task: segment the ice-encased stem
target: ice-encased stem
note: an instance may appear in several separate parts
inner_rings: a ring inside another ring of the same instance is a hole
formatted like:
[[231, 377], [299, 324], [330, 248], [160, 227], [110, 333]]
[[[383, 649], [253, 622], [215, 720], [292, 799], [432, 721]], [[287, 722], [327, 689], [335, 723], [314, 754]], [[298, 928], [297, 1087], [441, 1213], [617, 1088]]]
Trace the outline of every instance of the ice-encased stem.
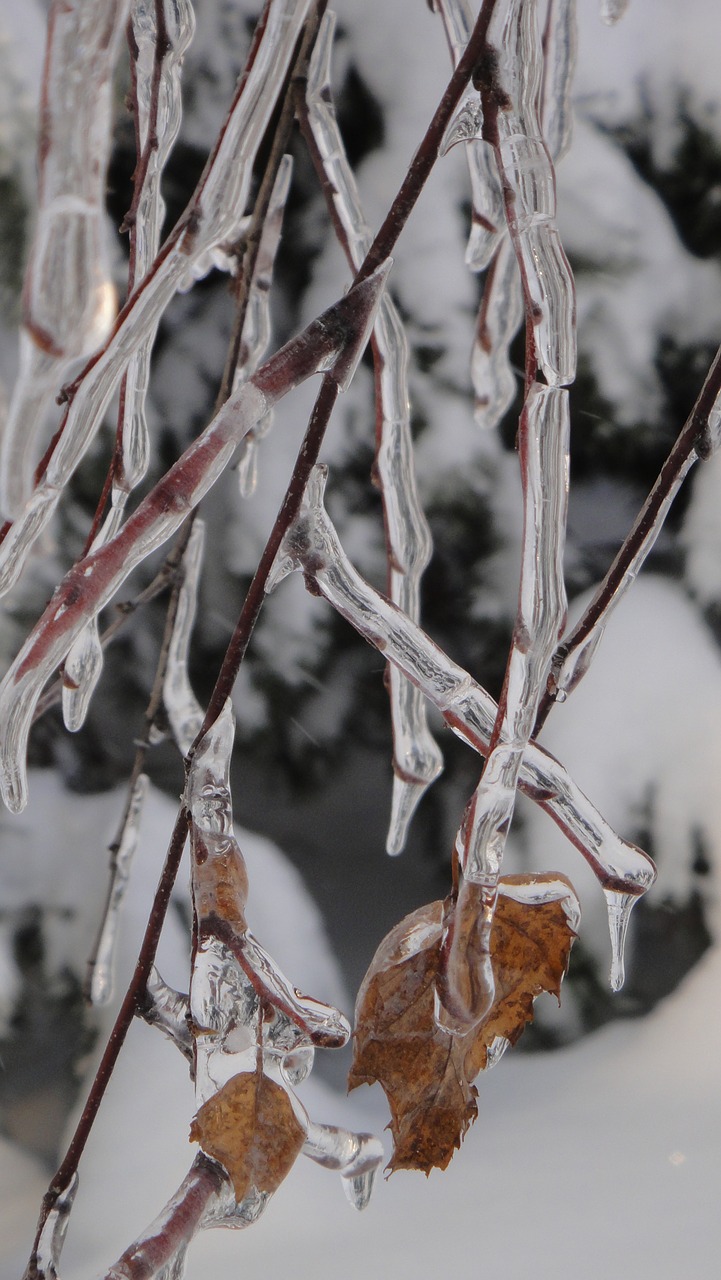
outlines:
[[331, 383], [342, 389], [349, 384], [366, 343], [390, 267], [386, 262], [271, 357], [254, 376], [227, 400], [209, 425], [158, 483], [110, 542], [81, 560], [68, 572], [0, 685], [0, 786], [6, 805], [18, 813], [27, 801], [26, 746], [34, 710], [44, 685], [87, 622], [101, 611], [135, 567], [167, 541], [221, 475], [246, 432], [285, 394], [315, 372], [325, 371]]
[[149, 780], [146, 774], [139, 774], [129, 798], [119, 841], [111, 850], [110, 877], [107, 896], [98, 935], [88, 966], [86, 989], [91, 1005], [106, 1005], [113, 996], [115, 956], [122, 908], [129, 881], [132, 862], [138, 845], [141, 815], [149, 787]]
[[57, 1197], [45, 1221], [37, 1242], [34, 1258], [34, 1280], [59, 1280], [59, 1262], [69, 1222], [69, 1218], [78, 1187], [78, 1177], [76, 1172], [61, 1195]]
[[[325, 469], [318, 467], [307, 489], [303, 511], [288, 533], [277, 558], [273, 584], [289, 572], [300, 571], [360, 634], [409, 678], [439, 710], [449, 727], [481, 754], [487, 754], [498, 709], [494, 700], [465, 670], [456, 664], [410, 619], [362, 578], [347, 558], [323, 504]], [[520, 779], [521, 789], [544, 808], [586, 859], [602, 884], [640, 895], [655, 881], [655, 865], [643, 851], [618, 836], [574, 782], [562, 764], [532, 741], [524, 756]]]
[[[493, 1005], [495, 988], [491, 958], [491, 935], [504, 849], [513, 816], [520, 771], [533, 729], [551, 658], [565, 619], [567, 606], [563, 570], [568, 488], [569, 411], [567, 391], [533, 385], [527, 397], [518, 431], [524, 503], [521, 574], [518, 609], [502, 693], [489, 751], [478, 786], [468, 805], [456, 844], [462, 876], [454, 914], [445, 943], [441, 1023], [469, 1027], [484, 1017]], [[458, 925], [468, 908], [476, 918], [470, 934], [473, 951], [474, 980], [468, 982], [469, 933]]]
[[54, 0], [49, 17], [40, 116], [38, 209], [24, 285], [20, 368], [0, 443], [0, 509], [8, 519], [18, 515], [31, 492], [34, 471], [40, 459], [40, 437], [47, 413], [74, 361], [87, 356], [106, 338], [114, 317], [116, 304], [106, 240], [104, 201], [113, 109], [112, 78], [130, 0]]
[[177, 290], [194, 276], [204, 275], [215, 262], [215, 250], [236, 235], [244, 216], [256, 155], [267, 128], [311, 0], [270, 0], [263, 32], [251, 64], [238, 89], [231, 111], [189, 208], [124, 307], [109, 341], [88, 365], [75, 386], [64, 423], [42, 479], [0, 546], [0, 592], [8, 590], [17, 580], [34, 543], [52, 518], [62, 491], [97, 433], [111, 396], [139, 344], [151, 346], [162, 315]]
[[200, 730], [203, 720], [203, 711], [193, 691], [188, 674], [188, 661], [191, 636], [196, 614], [205, 536], [205, 526], [201, 520], [196, 519], [190, 534], [181, 565], [182, 580], [178, 593], [175, 619], [169, 645], [163, 691], [163, 700], [176, 744], [182, 755], [186, 755]]
[[[466, 264], [471, 271], [478, 272], [488, 267], [505, 233], [505, 222], [502, 190], [495, 156], [492, 148], [477, 132], [469, 138], [465, 147], [472, 196], [471, 228], [465, 256]], [[474, 25], [470, 8], [466, 0], [434, 0], [434, 6], [441, 16], [453, 64], [457, 65], [470, 37]], [[479, 104], [477, 90], [471, 89], [460, 106], [460, 112]]]
[[546, 144], [555, 166], [567, 152], [571, 142], [572, 126], [572, 108], [571, 93], [576, 62], [577, 42], [576, 0], [549, 0], [543, 37], [543, 68], [540, 115]]
[[105, 1273], [104, 1280], [180, 1280], [184, 1272], [185, 1253], [194, 1236], [203, 1225], [204, 1219], [212, 1213], [212, 1202], [223, 1190], [227, 1177], [220, 1165], [199, 1153], [179, 1188], [145, 1232], [133, 1242], [117, 1261]]
[[[281, 159], [262, 229], [259, 247], [252, 278], [248, 288], [248, 301], [243, 327], [239, 358], [233, 382], [235, 388], [250, 377], [258, 366], [269, 344], [271, 331], [270, 298], [276, 255], [280, 244], [285, 208], [289, 192], [292, 172], [292, 157], [285, 154]], [[273, 416], [270, 412], [266, 418], [250, 431], [244, 440], [238, 462], [238, 477], [241, 496], [247, 498], [252, 496], [256, 488], [258, 444], [271, 428]]]
[[[408, 382], [409, 351], [405, 331], [395, 305], [387, 292], [381, 301], [372, 334], [378, 402], [375, 470], [382, 498], [386, 536], [390, 597], [407, 615], [418, 620], [420, 607], [420, 580], [431, 556], [431, 537], [418, 494], [413, 459]], [[307, 97], [308, 125], [324, 180], [326, 194], [332, 199], [331, 211], [351, 267], [357, 271], [372, 244], [355, 178], [347, 159], [332, 101], [330, 65], [336, 14], [325, 13], [309, 67]], [[399, 854], [404, 846], [409, 823], [422, 796], [442, 770], [442, 756], [429, 730], [422, 695], [392, 666], [389, 687], [394, 750], [393, 759], [394, 778], [391, 817], [387, 839], [388, 853]]]
[[[181, 119], [180, 68], [194, 32], [194, 15], [189, 0], [162, 0], [163, 27], [162, 49], [158, 49], [156, 0], [135, 0], [131, 20], [135, 48], [134, 81], [139, 151], [136, 167], [140, 180], [132, 211], [129, 280], [131, 289], [144, 279], [158, 251], [165, 206], [161, 193], [161, 177], [179, 130]], [[113, 471], [110, 511], [89, 549], [96, 550], [114, 536], [121, 524], [129, 495], [146, 476], [149, 459], [149, 437], [145, 411], [153, 333], [132, 354], [123, 379]], [[77, 639], [66, 657], [62, 696], [64, 723], [69, 730], [76, 731], [83, 725], [103, 664], [97, 619], [92, 619]]]
[[519, 271], [515, 254], [509, 238], [505, 237], [501, 240], [487, 273], [477, 321], [475, 338], [471, 359], [471, 373], [475, 396], [475, 419], [482, 428], [489, 430], [495, 428], [512, 404], [516, 394], [517, 377], [510, 359], [510, 346], [523, 320], [524, 310]]
[[138, 1001], [138, 1014], [148, 1025], [157, 1027], [165, 1036], [173, 1042], [183, 1055], [192, 1065], [194, 1056], [194, 1043], [189, 1024], [189, 1000], [188, 996], [170, 987], [162, 978], [154, 965], [148, 979], [144, 1000]]
[[487, 50], [492, 56], [492, 69], [480, 87], [484, 114], [483, 135], [494, 147], [503, 186], [507, 222], [520, 267], [526, 306], [537, 362], [549, 386], [565, 386], [574, 380], [576, 363], [575, 292], [570, 268], [561, 244], [556, 223], [556, 198], [554, 166], [544, 138], [538, 107], [543, 73], [543, 53], [535, 0], [511, 0], [495, 7], [488, 25]]

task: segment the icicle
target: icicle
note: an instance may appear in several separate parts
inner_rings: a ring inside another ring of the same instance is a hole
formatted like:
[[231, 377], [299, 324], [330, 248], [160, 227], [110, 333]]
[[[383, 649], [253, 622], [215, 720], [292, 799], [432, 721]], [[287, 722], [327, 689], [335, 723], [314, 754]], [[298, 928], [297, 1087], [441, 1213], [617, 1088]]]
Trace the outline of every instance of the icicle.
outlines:
[[[444, 140], [446, 150], [458, 141], [467, 141], [466, 155], [471, 185], [472, 203], [471, 228], [465, 259], [470, 270], [476, 272], [485, 270], [505, 235], [505, 222], [502, 193], [496, 160], [492, 149], [479, 135], [482, 124], [482, 112], [478, 92], [469, 90], [459, 107]], [[470, 7], [465, 0], [438, 0], [436, 7], [441, 16], [454, 67], [456, 66], [469, 40], [473, 25]]]
[[202, 725], [203, 713], [190, 684], [188, 672], [189, 646], [196, 614], [205, 534], [204, 522], [196, 519], [190, 534], [182, 563], [182, 584], [178, 593], [175, 621], [169, 646], [163, 690], [163, 700], [175, 741], [182, 756], [187, 754]]
[[129, 801], [119, 845], [112, 852], [110, 882], [102, 921], [92, 957], [88, 963], [88, 976], [87, 987], [90, 1003], [97, 1006], [107, 1004], [113, 996], [113, 973], [121, 911], [129, 881], [131, 866], [138, 844], [140, 819], [148, 790], [149, 778], [142, 773], [135, 783]]
[[[408, 386], [409, 353], [405, 330], [392, 299], [386, 293], [380, 303], [374, 329], [378, 366], [378, 386], [381, 420], [376, 457], [376, 472], [383, 502], [389, 563], [389, 597], [412, 618], [419, 618], [420, 578], [431, 557], [431, 536], [418, 496], [413, 457]], [[309, 125], [322, 162], [326, 181], [333, 195], [334, 211], [341, 225], [349, 259], [356, 269], [362, 262], [371, 242], [353, 173], [348, 163], [332, 105], [330, 63], [336, 15], [325, 13], [309, 68], [307, 100]], [[408, 826], [422, 796], [442, 770], [442, 756], [428, 728], [423, 700], [398, 672], [391, 672], [389, 688], [394, 748], [394, 776], [391, 815], [386, 846], [389, 853], [398, 855], [404, 847]]]
[[68, 1185], [57, 1198], [45, 1221], [36, 1249], [34, 1259], [35, 1269], [33, 1274], [40, 1280], [59, 1280], [59, 1262], [67, 1230], [70, 1215], [78, 1186], [78, 1174], [74, 1173]]
[[[255, 268], [249, 289], [247, 310], [242, 334], [241, 353], [233, 383], [234, 389], [248, 379], [258, 366], [270, 340], [271, 329], [270, 310], [270, 296], [275, 260], [281, 237], [285, 208], [289, 191], [292, 171], [292, 157], [285, 154], [281, 160], [263, 226]], [[239, 490], [242, 498], [252, 498], [257, 482], [257, 457], [258, 445], [271, 429], [274, 416], [270, 413], [246, 436], [242, 445], [238, 463]]]
[[497, 127], [496, 157], [507, 188], [506, 207], [508, 223], [522, 272], [527, 311], [533, 323], [536, 354], [547, 384], [560, 387], [574, 380], [576, 359], [575, 330], [575, 294], [570, 269], [561, 245], [556, 224], [555, 178], [551, 158], [543, 138], [537, 109], [543, 65], [543, 55], [537, 21], [535, 0], [510, 0], [507, 5], [496, 7], [489, 22], [488, 44], [498, 55], [498, 88], [507, 96], [503, 109], [495, 112]]
[[612, 25], [619, 21], [623, 16], [628, 8], [629, 0], [600, 0], [600, 15], [602, 20], [608, 25]]
[[510, 1046], [510, 1042], [505, 1036], [497, 1035], [487, 1049], [486, 1064], [486, 1070], [490, 1070], [498, 1064], [506, 1051]]
[[139, 1007], [138, 1012], [145, 1022], [156, 1027], [171, 1040], [191, 1064], [193, 1064], [194, 1044], [189, 1025], [189, 1001], [188, 996], [173, 989], [165, 983], [157, 969], [153, 966], [146, 988], [146, 999]]
[[638, 899], [638, 895], [607, 888], [603, 891], [607, 904], [612, 957], [610, 975], [610, 984], [613, 991], [618, 992], [625, 982], [625, 946], [629, 920], [631, 911]]
[[[567, 391], [534, 385], [527, 396], [519, 431], [524, 504], [522, 561], [519, 603], [500, 707], [493, 733], [493, 744], [456, 841], [462, 877], [455, 911], [449, 923], [438, 1015], [440, 1026], [458, 1028], [459, 1019], [472, 1025], [492, 1008], [495, 989], [490, 954], [490, 941], [505, 843], [514, 813], [518, 782], [556, 642], [567, 613], [563, 569], [567, 500], [569, 416]], [[467, 909], [476, 923], [470, 934], [462, 925]], [[473, 982], [467, 980], [469, 963], [474, 967]]]
[[[375, 648], [402, 671], [439, 710], [451, 729], [478, 751], [486, 755], [498, 709], [492, 697], [452, 660], [410, 619], [361, 577], [347, 558], [323, 505], [326, 468], [316, 467], [307, 487], [303, 509], [281, 545], [269, 586], [295, 570], [301, 571], [344, 618]], [[642, 894], [656, 879], [654, 863], [643, 851], [618, 836], [574, 782], [563, 765], [532, 741], [525, 752], [521, 772], [521, 788], [547, 811], [586, 859], [601, 883], [625, 885], [629, 892]]]
[[106, 244], [104, 201], [111, 129], [113, 72], [130, 0], [64, 0], [51, 6], [43, 85], [41, 144], [39, 152], [39, 206], [24, 288], [24, 322], [19, 373], [0, 445], [0, 508], [8, 518], [18, 514], [31, 493], [33, 473], [42, 451], [40, 439], [46, 416], [73, 362], [88, 355], [106, 338], [115, 316], [115, 296]]
[[62, 704], [65, 727], [71, 732], [77, 732], [82, 726], [86, 717], [90, 701], [103, 667], [103, 653], [100, 640], [97, 620], [93, 619], [83, 630], [68, 652], [64, 665], [62, 695]]
[[41, 482], [0, 548], [0, 594], [13, 586], [32, 547], [54, 514], [62, 491], [96, 435], [112, 394], [138, 346], [151, 346], [162, 315], [180, 285], [191, 275], [206, 272], [212, 264], [212, 248], [232, 239], [238, 230], [250, 189], [255, 158], [266, 131], [308, 10], [310, 0], [275, 0], [269, 6], [261, 42], [191, 205], [195, 216], [185, 219], [130, 298], [119, 323], [94, 363], [86, 368], [73, 394], [61, 432]]
[[499, 246], [486, 278], [471, 361], [471, 372], [475, 395], [475, 419], [482, 428], [490, 430], [496, 427], [515, 398], [519, 378], [510, 361], [510, 346], [523, 320], [523, 298], [517, 261], [510, 241], [506, 238]]
[[309, 1122], [303, 1153], [322, 1166], [340, 1172], [345, 1194], [353, 1207], [360, 1211], [366, 1208], [371, 1198], [375, 1176], [384, 1158], [383, 1146], [379, 1139], [371, 1134], [350, 1132], [344, 1129]]
[[572, 130], [572, 113], [571, 92], [576, 60], [577, 40], [576, 17], [576, 0], [549, 0], [543, 43], [544, 53], [541, 118], [546, 144], [555, 165], [566, 154], [570, 145]]

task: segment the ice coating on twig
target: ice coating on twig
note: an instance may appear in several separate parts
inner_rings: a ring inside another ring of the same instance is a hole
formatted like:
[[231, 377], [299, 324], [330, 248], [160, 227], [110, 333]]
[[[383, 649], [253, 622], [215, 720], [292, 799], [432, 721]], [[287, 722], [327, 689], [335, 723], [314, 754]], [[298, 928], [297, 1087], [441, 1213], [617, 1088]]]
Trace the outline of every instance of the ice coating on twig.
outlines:
[[59, 1280], [59, 1262], [69, 1221], [70, 1214], [78, 1187], [78, 1176], [76, 1172], [67, 1186], [55, 1202], [45, 1222], [37, 1244], [34, 1256], [34, 1275], [37, 1280]]
[[[352, 1201], [360, 1208], [367, 1202], [373, 1175], [383, 1158], [382, 1145], [370, 1135], [352, 1133], [312, 1123], [292, 1089], [310, 1070], [314, 1046], [341, 1047], [350, 1037], [350, 1026], [339, 1010], [296, 991], [246, 927], [245, 916], [247, 881], [243, 857], [234, 835], [229, 777], [234, 734], [234, 719], [230, 701], [201, 740], [192, 758], [186, 790], [186, 803], [191, 816], [191, 844], [193, 860], [193, 897], [198, 933], [190, 990], [190, 1010], [195, 1048], [195, 1088], [199, 1107], [241, 1076], [264, 1077], [285, 1091], [293, 1117], [305, 1135], [304, 1153], [339, 1172], [348, 1184]], [[264, 1209], [269, 1191], [251, 1184], [246, 1198], [237, 1205], [229, 1222], [225, 1216], [220, 1225], [241, 1225]]]
[[193, 1065], [194, 1045], [189, 1023], [189, 1000], [188, 996], [175, 990], [165, 983], [157, 969], [153, 966], [147, 983], [145, 1001], [138, 1009], [139, 1015], [150, 1025], [156, 1027], [173, 1042], [187, 1060]]
[[149, 787], [149, 780], [146, 774], [139, 774], [129, 798], [119, 841], [111, 849], [111, 862], [109, 886], [101, 923], [93, 953], [89, 961], [86, 988], [91, 1005], [106, 1005], [113, 996], [115, 955], [122, 908], [128, 885], [132, 862], [138, 845], [141, 815]]
[[600, 0], [600, 15], [602, 20], [608, 25], [612, 25], [619, 21], [624, 15], [629, 5], [629, 0]]
[[[409, 350], [406, 335], [395, 304], [386, 292], [381, 300], [373, 332], [380, 420], [377, 435], [375, 470], [383, 503], [389, 570], [389, 596], [409, 617], [419, 618], [421, 578], [431, 556], [431, 534], [418, 497], [413, 458], [408, 385]], [[372, 243], [355, 180], [346, 156], [332, 102], [330, 62], [336, 14], [325, 13], [309, 67], [307, 97], [308, 121], [333, 201], [334, 210], [351, 266], [357, 270]], [[389, 688], [393, 734], [393, 792], [387, 849], [392, 855], [402, 852], [410, 822], [422, 796], [442, 770], [442, 756], [428, 728], [424, 700], [396, 669], [391, 667]]]
[[503, 182], [507, 221], [521, 269], [527, 313], [532, 324], [534, 344], [538, 363], [549, 386], [563, 386], [573, 381], [576, 366], [575, 293], [570, 268], [562, 248], [556, 224], [556, 199], [554, 167], [543, 136], [538, 107], [543, 69], [543, 53], [538, 25], [535, 0], [513, 0], [495, 8], [488, 27], [488, 49], [493, 57], [493, 75], [480, 94], [482, 99], [494, 99], [492, 119], [484, 121], [484, 134], [494, 145]]
[[171, 537], [192, 509], [201, 501], [228, 464], [244, 434], [264, 416], [270, 407], [307, 377], [322, 369], [343, 388], [352, 376], [368, 337], [390, 267], [386, 262], [269, 359], [252, 378], [231, 395], [208, 426], [140, 504], [112, 540], [77, 563], [65, 577], [0, 685], [0, 786], [6, 805], [18, 813], [27, 802], [26, 749], [33, 714], [43, 687], [90, 618], [97, 616], [136, 566]]
[[[496, 159], [492, 149], [481, 137], [482, 115], [478, 93], [472, 89], [467, 92], [452, 121], [445, 139], [445, 150], [457, 142], [467, 141], [466, 156], [470, 179], [472, 200], [471, 227], [465, 258], [467, 266], [474, 272], [482, 271], [488, 266], [505, 232], [504, 206]], [[465, 0], [435, 0], [434, 6], [442, 19], [454, 67], [459, 61], [471, 35], [473, 23], [470, 7]]]
[[555, 165], [566, 153], [570, 145], [572, 130], [572, 111], [571, 92], [576, 61], [577, 43], [576, 0], [549, 0], [543, 37], [543, 48], [544, 60], [541, 95], [541, 119], [544, 137], [550, 154]]
[[[520, 419], [519, 438], [524, 507], [521, 575], [518, 609], [502, 694], [490, 750], [477, 788], [469, 803], [456, 844], [462, 876], [456, 906], [444, 944], [446, 960], [439, 1018], [442, 1026], [469, 1027], [485, 1016], [494, 1003], [495, 989], [491, 956], [491, 933], [506, 840], [513, 816], [521, 765], [531, 737], [551, 658], [565, 619], [567, 605], [563, 574], [563, 552], [567, 514], [569, 425], [568, 392], [535, 384], [530, 390]], [[468, 939], [460, 923], [469, 907], [477, 921], [473, 933], [474, 981], [469, 984], [464, 977], [469, 963]]]
[[[347, 558], [323, 504], [325, 469], [317, 466], [307, 488], [304, 508], [281, 545], [274, 572], [275, 581], [296, 570], [301, 572], [361, 635], [409, 678], [434, 703], [452, 729], [479, 752], [486, 754], [498, 711], [493, 698], [456, 664], [410, 619], [362, 578]], [[544, 807], [586, 859], [601, 883], [640, 895], [653, 883], [656, 873], [652, 860], [634, 845], [619, 838], [561, 764], [534, 742], [529, 743], [521, 766], [520, 785], [523, 791]]]
[[517, 261], [510, 240], [506, 237], [499, 245], [488, 271], [478, 316], [475, 339], [471, 359], [471, 372], [475, 395], [475, 419], [481, 427], [490, 430], [495, 427], [512, 404], [516, 394], [518, 376], [511, 363], [509, 352], [511, 343], [523, 319], [523, 298]]
[[[256, 263], [250, 284], [239, 359], [233, 383], [234, 388], [250, 377], [257, 367], [268, 346], [271, 332], [270, 297], [276, 255], [280, 243], [283, 221], [292, 173], [292, 156], [284, 155], [281, 160], [263, 225]], [[273, 416], [272, 412], [245, 436], [238, 462], [238, 478], [241, 497], [250, 498], [256, 489], [258, 445], [272, 427]]]
[[24, 286], [24, 311], [20, 350], [20, 368], [0, 444], [0, 509], [7, 518], [17, 515], [29, 496], [42, 447], [40, 439], [47, 412], [75, 360], [89, 355], [105, 338], [112, 324], [116, 305], [106, 241], [104, 202], [112, 117], [112, 79], [130, 0], [55, 0], [50, 13], [43, 83], [39, 151], [39, 205]]
[[322, 1125], [309, 1121], [303, 1153], [321, 1166], [341, 1173], [343, 1189], [353, 1207], [362, 1211], [369, 1202], [376, 1173], [383, 1158], [383, 1149], [380, 1140], [375, 1135], [354, 1133], [339, 1127]]
[[181, 1280], [184, 1273], [187, 1249], [197, 1231], [212, 1218], [218, 1202], [223, 1202], [226, 1180], [220, 1167], [200, 1154], [194, 1161], [188, 1173], [178, 1189], [152, 1223], [105, 1273], [104, 1280]]
[[201, 520], [196, 519], [190, 534], [181, 565], [182, 581], [178, 594], [174, 624], [169, 645], [163, 691], [163, 700], [175, 741], [182, 756], [186, 755], [200, 730], [203, 720], [202, 709], [193, 691], [188, 674], [188, 660], [191, 636], [196, 614], [205, 536], [205, 526]]
[[63, 489], [97, 433], [110, 398], [138, 346], [152, 344], [160, 319], [177, 289], [192, 278], [202, 277], [215, 263], [218, 249], [237, 234], [244, 215], [256, 155], [270, 120], [311, 0], [271, 0], [256, 55], [239, 89], [215, 149], [188, 210], [123, 309], [119, 322], [98, 357], [87, 366], [75, 387], [64, 423], [42, 480], [0, 547], [0, 591], [7, 591], [18, 578], [32, 546], [53, 515]]

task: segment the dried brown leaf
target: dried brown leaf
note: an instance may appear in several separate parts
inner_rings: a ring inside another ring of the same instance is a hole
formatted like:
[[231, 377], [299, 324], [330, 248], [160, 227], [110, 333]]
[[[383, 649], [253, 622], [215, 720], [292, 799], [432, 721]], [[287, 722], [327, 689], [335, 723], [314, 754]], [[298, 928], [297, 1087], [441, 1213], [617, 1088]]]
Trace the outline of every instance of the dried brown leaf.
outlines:
[[[475, 1077], [487, 1064], [488, 1050], [499, 1035], [514, 1044], [532, 1017], [533, 1000], [544, 990], [559, 995], [575, 933], [569, 922], [569, 904], [576, 904], [574, 890], [563, 876], [503, 877], [491, 937], [491, 951], [496, 992], [490, 1015], [465, 1034], [452, 1034], [439, 1027], [435, 1017], [436, 983], [443, 967], [441, 945], [452, 903], [434, 902], [407, 916], [381, 943], [360, 989], [357, 1003], [353, 1061], [348, 1088], [379, 1081], [390, 1103], [394, 1151], [388, 1170], [445, 1168], [477, 1114]], [[542, 898], [546, 886], [558, 885], [563, 896], [546, 901], [517, 901], [513, 894]]]
[[290, 1100], [285, 1090], [261, 1072], [237, 1074], [200, 1108], [191, 1125], [190, 1140], [199, 1142], [204, 1153], [223, 1164], [232, 1181], [237, 1202], [242, 1201], [252, 1186], [263, 1192], [274, 1192], [289, 1172], [305, 1141], [305, 1132], [296, 1117]]

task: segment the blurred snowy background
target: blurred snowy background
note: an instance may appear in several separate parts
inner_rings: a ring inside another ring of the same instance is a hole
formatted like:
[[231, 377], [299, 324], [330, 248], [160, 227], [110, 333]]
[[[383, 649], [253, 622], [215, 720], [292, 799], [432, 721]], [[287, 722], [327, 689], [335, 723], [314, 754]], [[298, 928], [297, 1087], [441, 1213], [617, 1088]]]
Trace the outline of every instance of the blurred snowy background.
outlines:
[[[190, 1253], [190, 1279], [226, 1274], [411, 1278], [467, 1265], [493, 1274], [636, 1279], [715, 1276], [721, 1236], [716, 1203], [721, 1186], [719, 875], [721, 871], [721, 457], [693, 474], [640, 581], [619, 609], [586, 682], [550, 719], [543, 737], [616, 828], [658, 859], [659, 883], [634, 914], [626, 988], [610, 996], [605, 908], [596, 883], [544, 814], [524, 804], [512, 836], [513, 865], [565, 870], [579, 890], [585, 912], [560, 1013], [549, 1000], [525, 1040], [544, 1053], [514, 1053], [480, 1084], [479, 1119], [447, 1174], [395, 1176], [360, 1217], [347, 1206], [334, 1177], [302, 1161], [252, 1232], [210, 1234]], [[580, 0], [574, 146], [558, 170], [560, 228], [578, 282], [580, 375], [574, 391], [568, 592], [580, 599], [605, 570], [692, 404], [721, 334], [721, 12], [713, 1], [634, 0], [618, 27], [601, 25], [597, 0]], [[294, 578], [270, 598], [236, 696], [239, 736], [234, 793], [251, 871], [250, 925], [297, 985], [346, 1009], [380, 938], [408, 910], [446, 892], [451, 842], [478, 763], [447, 731], [439, 733], [447, 771], [425, 798], [406, 854], [392, 861], [382, 852], [390, 798], [390, 744], [381, 663]], [[34, 739], [31, 808], [20, 818], [0, 817], [0, 1277], [20, 1275], [48, 1172], [107, 1019], [87, 1015], [79, 995], [84, 963], [104, 893], [107, 841], [114, 831], [154, 665], [161, 613], [150, 606], [114, 645], [87, 727], [71, 739], [51, 712]], [[497, 435], [483, 435], [473, 423], [468, 362], [480, 285], [462, 263], [468, 215], [467, 174], [459, 147], [438, 166], [398, 248], [392, 283], [410, 334], [418, 474], [437, 549], [424, 586], [424, 625], [447, 651], [497, 693], [515, 605], [520, 502], [513, 442], [518, 403]], [[63, 1261], [66, 1280], [85, 1280], [106, 1266], [157, 1211], [187, 1169], [192, 1093], [177, 1053], [141, 1025], [133, 1029], [87, 1155]], [[340, 117], [371, 227], [384, 215], [449, 73], [439, 21], [420, 0], [341, 0], [336, 71]], [[12, 386], [22, 256], [32, 218], [35, 118], [46, 12], [35, 0], [0, 0], [0, 378]], [[281, 405], [254, 499], [239, 509], [231, 476], [205, 510], [216, 552], [206, 572], [192, 669], [200, 695], [207, 693], [296, 449], [312, 389]], [[157, 343], [152, 399], [156, 476], [209, 418], [232, 316], [225, 280], [216, 274], [172, 306]], [[185, 205], [230, 98], [257, 8], [245, 0], [205, 0], [185, 70], [185, 120], [166, 183], [170, 222]], [[301, 144], [278, 274], [276, 340], [281, 341], [341, 292], [348, 278]], [[340, 407], [324, 455], [331, 466], [332, 511], [352, 559], [379, 586], [383, 581], [379, 501], [367, 481], [373, 452], [366, 368]], [[109, 431], [77, 475], [56, 536], [1, 618], [0, 653], [6, 664], [62, 569], [80, 550], [108, 459]], [[171, 748], [159, 747], [148, 762], [154, 785], [122, 940], [122, 972], [129, 974], [183, 776]], [[346, 1101], [334, 1063], [305, 1087], [308, 1109], [330, 1121], [381, 1129], [383, 1102], [365, 1090]], [[131, 118], [119, 109], [109, 187], [109, 235], [125, 214], [134, 159]], [[187, 984], [187, 924], [182, 875], [161, 958], [165, 978]], [[122, 282], [124, 242], [112, 240]]]

